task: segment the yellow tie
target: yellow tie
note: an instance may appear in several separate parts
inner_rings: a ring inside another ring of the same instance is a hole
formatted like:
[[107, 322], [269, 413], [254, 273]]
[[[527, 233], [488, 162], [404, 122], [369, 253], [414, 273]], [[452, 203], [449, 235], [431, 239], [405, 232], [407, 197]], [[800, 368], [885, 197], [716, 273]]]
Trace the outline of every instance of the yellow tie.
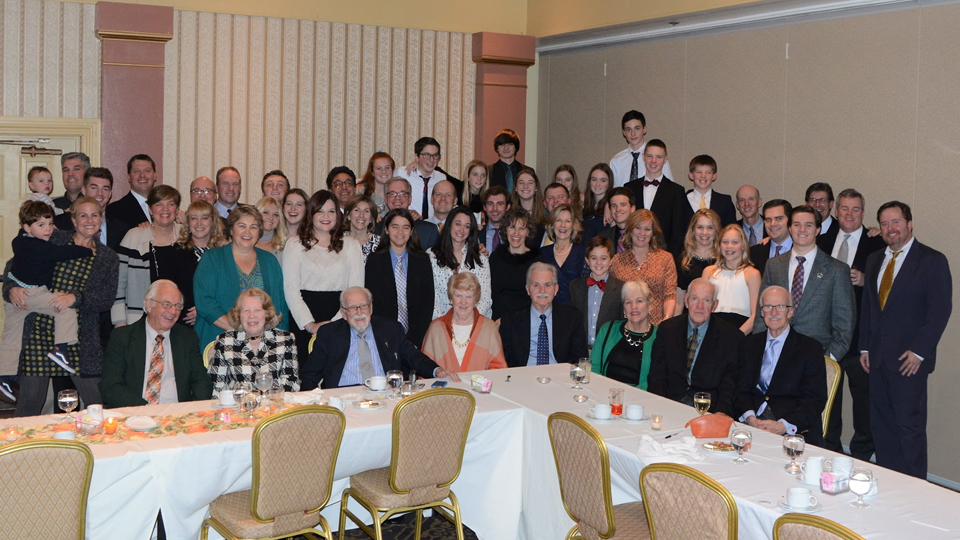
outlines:
[[892, 257], [885, 270], [881, 280], [879, 292], [879, 303], [882, 311], [884, 309], [886, 301], [892, 287], [894, 279], [894, 271], [897, 257], [902, 251], [902, 250], [894, 252]]
[[705, 201], [705, 197], [702, 196], [700, 200], [700, 204], [699, 209], [702, 210], [707, 209], [707, 206]]

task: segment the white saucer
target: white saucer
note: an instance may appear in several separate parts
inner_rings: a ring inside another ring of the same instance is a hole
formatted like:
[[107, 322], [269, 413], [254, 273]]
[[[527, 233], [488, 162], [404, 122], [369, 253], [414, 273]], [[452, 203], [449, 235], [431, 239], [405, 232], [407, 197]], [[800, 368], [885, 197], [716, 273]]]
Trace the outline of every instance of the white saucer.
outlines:
[[358, 410], [363, 411], [369, 412], [378, 410], [383, 408], [384, 404], [381, 402], [376, 402], [378, 405], [375, 407], [367, 407], [363, 408], [359, 406], [361, 401], [356, 401], [358, 402], [354, 402], [353, 407]]
[[135, 431], [148, 431], [160, 426], [153, 418], [146, 416], [130, 416], [125, 422], [127, 427]]
[[820, 487], [819, 477], [815, 483], [810, 483], [806, 482], [805, 477], [805, 473], [801, 473], [796, 476], [798, 482], [806, 486], [815, 487]]
[[638, 420], [633, 420], [629, 419], [624, 415], [620, 415], [620, 421], [630, 424], [638, 424], [652, 421], [651, 420], [651, 416], [644, 416]]
[[377, 390], [373, 390], [366, 387], [364, 387], [364, 391], [363, 389], [364, 394], [373, 395], [378, 395], [387, 394], [392, 392], [393, 391], [389, 389]]
[[[102, 411], [104, 419], [112, 417], [115, 418], [120, 418], [124, 416], [123, 414], [112, 410], [105, 409]], [[85, 409], [79, 412], [81, 417], [86, 416], [89, 410]]]
[[819, 502], [813, 506], [805, 509], [794, 508], [788, 505], [785, 500], [781, 499], [778, 503], [778, 507], [783, 510], [788, 512], [805, 513], [810, 514], [819, 512], [822, 508], [822, 506]]
[[598, 419], [594, 417], [592, 413], [588, 411], [585, 416], [589, 420], [587, 421], [593, 422], [599, 424], [608, 424], [620, 421], [618, 417], [614, 416], [608, 419]]

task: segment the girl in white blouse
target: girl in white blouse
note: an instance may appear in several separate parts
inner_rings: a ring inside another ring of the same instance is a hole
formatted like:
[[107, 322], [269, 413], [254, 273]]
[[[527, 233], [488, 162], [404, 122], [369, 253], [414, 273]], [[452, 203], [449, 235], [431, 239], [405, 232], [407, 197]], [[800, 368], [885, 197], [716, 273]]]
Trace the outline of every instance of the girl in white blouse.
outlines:
[[717, 304], [714, 314], [737, 327], [747, 335], [752, 332], [761, 281], [761, 274], [750, 262], [747, 237], [739, 224], [730, 224], [723, 229], [720, 236], [720, 256], [716, 264], [706, 267], [702, 275], [715, 285]]
[[462, 271], [468, 271], [475, 274], [480, 283], [480, 296], [476, 306], [477, 310], [486, 317], [491, 317], [492, 302], [489, 261], [487, 257], [481, 254], [478, 239], [478, 225], [472, 213], [467, 207], [459, 206], [451, 211], [442, 228], [437, 244], [428, 251], [432, 266], [435, 292], [433, 319], [437, 319], [447, 313], [452, 306], [447, 293], [447, 283], [451, 276]]

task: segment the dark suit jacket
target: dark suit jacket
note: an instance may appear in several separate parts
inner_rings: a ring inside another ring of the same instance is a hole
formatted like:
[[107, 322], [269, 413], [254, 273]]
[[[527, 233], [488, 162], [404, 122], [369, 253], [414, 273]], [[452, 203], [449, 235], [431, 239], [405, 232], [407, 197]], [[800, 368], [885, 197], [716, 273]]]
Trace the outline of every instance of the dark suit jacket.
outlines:
[[607, 238], [612, 242], [614, 249], [615, 254], [620, 252], [618, 245], [619, 234], [620, 230], [615, 224], [600, 231], [596, 236], [601, 236]]
[[[553, 343], [553, 353], [558, 363], [576, 363], [580, 357], [587, 357], [587, 342], [583, 316], [577, 308], [556, 303], [552, 304], [552, 325], [550, 329]], [[530, 308], [523, 308], [506, 314], [502, 317], [499, 331], [508, 367], [517, 367], [526, 366], [529, 358], [531, 337]]]
[[[130, 228], [123, 222], [111, 215], [106, 216], [107, 246], [116, 251], [118, 248], [123, 238]], [[54, 218], [54, 223], [58, 229], [65, 231], [74, 231], [75, 229], [70, 213], [66, 212]]]
[[[434, 304], [434, 286], [432, 270], [429, 257], [426, 253], [409, 251], [409, 266], [407, 270], [406, 291], [409, 329], [406, 337], [419, 349], [432, 319]], [[390, 253], [386, 250], [369, 254], [365, 268], [365, 285], [372, 293], [377, 314], [389, 320], [398, 320], [397, 283], [395, 279]]]
[[[623, 282], [611, 275], [608, 275], [604, 292], [601, 300], [596, 328], [597, 332], [607, 322], [620, 319], [623, 312], [621, 298]], [[585, 331], [589, 331], [589, 323], [588, 319], [589, 305], [588, 289], [585, 277], [572, 280], [569, 285], [571, 298], [570, 305], [578, 309], [583, 315]]]
[[[136, 322], [113, 330], [104, 356], [102, 377], [99, 384], [103, 401], [105, 407], [117, 407], [146, 405], [147, 401], [142, 397], [146, 365], [146, 316]], [[198, 338], [195, 332], [177, 323], [170, 331], [170, 343], [179, 402], [211, 399], [213, 383], [203, 364]]]
[[[438, 240], [439, 232], [438, 225], [421, 219], [414, 222], [414, 225], [421, 248], [425, 251], [434, 246]], [[384, 238], [383, 223], [381, 220], [375, 227], [374, 233]]]
[[[671, 180], [664, 177], [656, 192], [655, 196], [649, 209], [656, 215], [663, 233], [663, 238], [667, 250], [672, 253], [683, 247], [683, 241], [689, 220], [684, 222], [684, 206], [690, 207], [683, 188]], [[643, 177], [628, 183], [623, 186], [634, 191], [636, 201], [636, 209], [643, 208]]]
[[[711, 196], [710, 209], [717, 213], [721, 222], [721, 227], [738, 222], [737, 217], [737, 211], [730, 195], [719, 193], [714, 189]], [[686, 191], [684, 195], [683, 216], [683, 220], [684, 226], [683, 233], [684, 235], [695, 212], [686, 198], [693, 190]]]
[[748, 410], [757, 411], [765, 400], [777, 419], [783, 419], [797, 427], [798, 432], [804, 436], [806, 442], [822, 446], [823, 440], [821, 415], [827, 401], [826, 372], [823, 349], [819, 342], [798, 332], [791, 327], [784, 343], [766, 394], [762, 394], [757, 386], [760, 379], [760, 371], [767, 338], [766, 331], [745, 337], [740, 347], [739, 362], [740, 366], [739, 389], [734, 405], [734, 418], [738, 418]]
[[826, 231], [820, 231], [823, 233], [817, 236], [817, 247], [828, 254], [831, 254], [835, 242], [840, 229], [838, 220], [834, 215], [830, 225]]
[[677, 316], [662, 321], [657, 331], [657, 336], [653, 344], [650, 370], [648, 379], [651, 392], [679, 402], [686, 396], [692, 397], [694, 392], [710, 392], [712, 401], [710, 411], [734, 416], [733, 405], [737, 390], [738, 362], [738, 352], [743, 333], [717, 317], [711, 317], [706, 333], [703, 337], [692, 372], [690, 385], [687, 384], [686, 357], [688, 316]]
[[521, 171], [523, 164], [516, 159], [509, 165], [498, 159], [496, 162], [490, 165], [490, 170], [489, 187], [500, 186], [507, 188], [506, 181], [506, 171], [509, 167], [513, 172], [514, 184]]
[[126, 224], [128, 228], [132, 228], [144, 222], [149, 221], [149, 217], [144, 212], [142, 208], [135, 198], [131, 191], [119, 200], [110, 204], [107, 211], [112, 217]]
[[899, 356], [908, 350], [924, 358], [918, 374], [929, 374], [935, 370], [937, 346], [952, 312], [952, 278], [947, 259], [943, 254], [915, 240], [895, 278], [883, 311], [879, 304], [878, 279], [885, 251], [874, 252], [867, 258], [860, 327], [860, 349], [868, 351], [871, 369], [885, 368], [889, 370], [899, 369]]
[[[317, 333], [314, 350], [301, 366], [301, 388], [314, 389], [323, 380], [323, 388], [337, 388], [349, 353], [351, 337], [351, 329], [347, 321], [341, 319], [321, 326]], [[421, 352], [412, 342], [407, 339], [399, 322], [373, 314], [370, 325], [377, 344], [377, 349], [384, 372], [392, 370], [403, 370], [406, 377], [412, 369], [420, 378], [432, 378], [437, 364]]]
[[[856, 269], [862, 272], [865, 272], [867, 257], [873, 253], [885, 249], [886, 245], [881, 236], [867, 237], [867, 228], [862, 226], [861, 236], [854, 255], [852, 269]], [[852, 340], [847, 355], [852, 355], [859, 356], [859, 350], [860, 305], [861, 307], [864, 288], [863, 286], [853, 286], [855, 297], [855, 307], [856, 315]]]

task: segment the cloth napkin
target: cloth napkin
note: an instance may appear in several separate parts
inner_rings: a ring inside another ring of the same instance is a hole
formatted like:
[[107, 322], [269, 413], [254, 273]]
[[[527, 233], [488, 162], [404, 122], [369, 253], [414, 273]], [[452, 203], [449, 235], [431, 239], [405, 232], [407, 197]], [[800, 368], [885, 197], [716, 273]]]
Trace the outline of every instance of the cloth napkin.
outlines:
[[284, 396], [286, 402], [301, 405], [306, 405], [318, 403], [320, 402], [323, 396], [323, 391], [318, 388], [310, 391], [298, 392], [285, 392]]
[[703, 457], [697, 450], [695, 437], [689, 436], [681, 437], [675, 440], [659, 441], [648, 435], [643, 435], [636, 455], [647, 465], [654, 463], [670, 463], [685, 464], [695, 461], [703, 461]]

